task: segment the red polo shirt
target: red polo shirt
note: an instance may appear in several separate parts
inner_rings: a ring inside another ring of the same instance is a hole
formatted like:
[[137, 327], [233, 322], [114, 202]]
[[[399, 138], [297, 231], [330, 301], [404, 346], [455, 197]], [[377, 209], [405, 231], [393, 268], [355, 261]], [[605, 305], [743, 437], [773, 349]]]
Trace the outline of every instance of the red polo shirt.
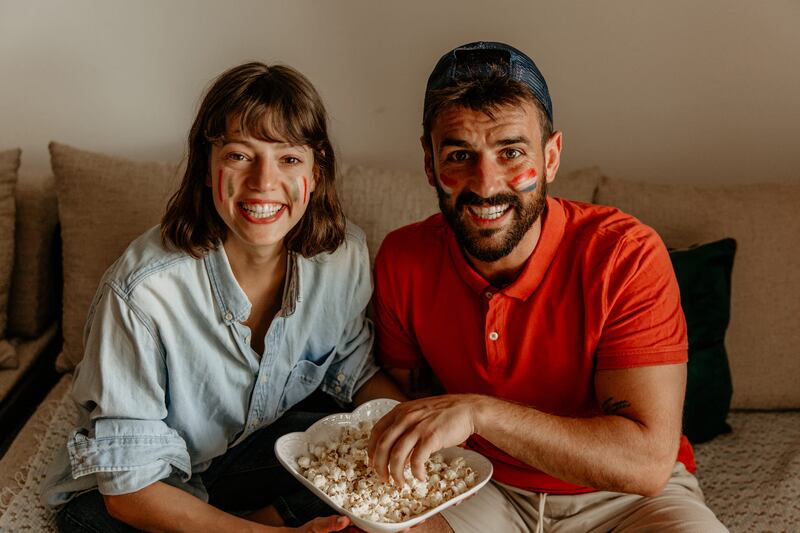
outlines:
[[[539, 242], [516, 281], [503, 288], [493, 287], [468, 264], [454, 235], [441, 213], [388, 234], [376, 258], [374, 306], [378, 356], [386, 367], [413, 368], [428, 364], [448, 393], [480, 393], [529, 405], [545, 412], [571, 417], [588, 417], [602, 414], [595, 397], [594, 376], [596, 370], [687, 362], [688, 354], [685, 321], [680, 305], [679, 291], [668, 254], [660, 238], [651, 228], [613, 208], [548, 198]], [[567, 494], [594, 490], [554, 478], [511, 457], [478, 435], [468, 439], [469, 446], [492, 460], [495, 480], [531, 491]], [[684, 436], [677, 459], [694, 471], [693, 452]]]

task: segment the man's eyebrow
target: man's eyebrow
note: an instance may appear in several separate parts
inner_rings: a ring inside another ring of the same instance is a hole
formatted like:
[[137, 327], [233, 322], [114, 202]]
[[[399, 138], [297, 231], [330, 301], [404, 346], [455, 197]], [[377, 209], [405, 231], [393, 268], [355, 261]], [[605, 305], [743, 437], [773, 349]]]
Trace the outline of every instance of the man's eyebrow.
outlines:
[[525, 135], [520, 136], [502, 139], [498, 140], [495, 144], [497, 146], [506, 146], [516, 144], [530, 144], [530, 141]]
[[445, 137], [441, 142], [439, 146], [439, 153], [441, 153], [445, 147], [449, 147], [470, 148], [471, 146], [467, 141], [460, 139]]

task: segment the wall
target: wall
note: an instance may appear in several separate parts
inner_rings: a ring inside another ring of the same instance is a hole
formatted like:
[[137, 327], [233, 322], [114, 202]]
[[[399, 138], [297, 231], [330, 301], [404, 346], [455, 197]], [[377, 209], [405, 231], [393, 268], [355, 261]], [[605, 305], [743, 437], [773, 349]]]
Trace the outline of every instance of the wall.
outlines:
[[794, 65], [800, 46], [800, 2], [774, 0], [758, 2], [723, 0], [627, 0], [542, 2], [458, 0], [378, 2], [374, 0], [144, 1], [73, 1], [0, 0], [0, 148], [23, 147], [23, 175], [49, 171], [46, 145], [51, 138], [77, 147], [143, 159], [178, 161], [184, 154], [184, 140], [202, 91], [210, 79], [229, 66], [252, 59], [290, 64], [305, 73], [319, 89], [327, 104], [336, 145], [342, 160], [414, 170], [421, 169], [420, 128], [423, 89], [428, 73], [439, 56], [454, 45], [478, 39], [507, 41], [530, 53], [547, 77], [554, 101], [556, 127], [565, 131], [564, 170], [597, 163], [608, 175], [662, 182], [717, 184], [752, 181], [800, 180], [800, 151], [796, 146], [800, 117], [800, 71]]

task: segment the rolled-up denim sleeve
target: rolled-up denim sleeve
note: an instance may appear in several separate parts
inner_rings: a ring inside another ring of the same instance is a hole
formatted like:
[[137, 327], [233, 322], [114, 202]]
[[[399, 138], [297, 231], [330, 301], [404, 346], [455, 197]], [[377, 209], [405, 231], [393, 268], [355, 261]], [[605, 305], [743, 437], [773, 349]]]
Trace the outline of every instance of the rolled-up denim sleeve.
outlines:
[[83, 412], [85, 423], [70, 435], [67, 445], [73, 478], [95, 475], [99, 491], [104, 494], [121, 494], [133, 492], [175, 474], [184, 482], [191, 476], [191, 462], [185, 441], [180, 434], [165, 423], [167, 416], [166, 395], [167, 373], [163, 352], [155, 326], [143, 311], [132, 306], [124, 293], [108, 283], [101, 288], [92, 306], [84, 334], [85, 356], [76, 370], [72, 391], [73, 396]]
[[372, 295], [372, 283], [368, 252], [362, 231], [358, 228], [354, 238], [347, 240], [349, 267], [345, 272], [350, 286], [349, 296], [346, 303], [347, 320], [336, 349], [336, 356], [327, 371], [322, 384], [322, 390], [342, 402], [351, 404], [354, 393], [377, 372], [378, 368], [373, 358], [374, 328], [373, 323], [366, 316], [366, 309]]

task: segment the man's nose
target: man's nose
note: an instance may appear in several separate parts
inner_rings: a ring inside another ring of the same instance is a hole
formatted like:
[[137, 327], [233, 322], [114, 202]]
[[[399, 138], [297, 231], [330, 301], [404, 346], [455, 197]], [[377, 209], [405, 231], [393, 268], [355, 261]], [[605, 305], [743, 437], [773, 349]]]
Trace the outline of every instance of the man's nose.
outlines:
[[499, 193], [507, 191], [504, 169], [493, 158], [487, 157], [481, 157], [477, 162], [471, 188], [475, 193], [484, 198], [489, 198]]

